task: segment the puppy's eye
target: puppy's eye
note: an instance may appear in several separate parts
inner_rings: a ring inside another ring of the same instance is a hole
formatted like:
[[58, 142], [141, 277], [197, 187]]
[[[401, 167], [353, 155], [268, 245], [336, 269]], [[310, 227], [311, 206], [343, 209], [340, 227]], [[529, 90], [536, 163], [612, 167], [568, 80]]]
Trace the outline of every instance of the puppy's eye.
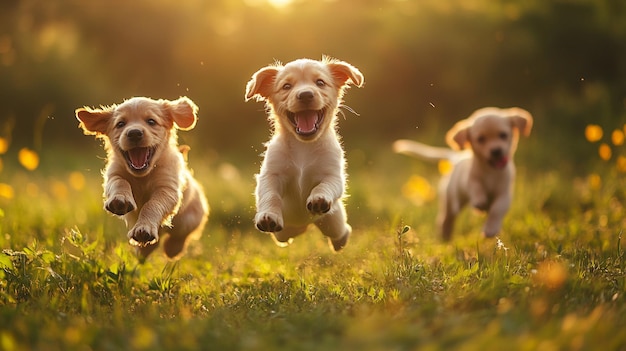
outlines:
[[120, 121], [116, 124], [116, 128], [121, 128], [125, 126], [126, 124], [126, 122], [124, 121]]
[[319, 79], [317, 80], [316, 81], [316, 85], [320, 87], [322, 87], [326, 85], [327, 84], [323, 81], [325, 80]]
[[481, 144], [484, 144], [486, 140], [486, 137], [483, 135], [482, 135], [477, 138], [477, 142]]
[[508, 134], [504, 132], [502, 132], [499, 134], [499, 138], [503, 140], [507, 140], [508, 136]]
[[288, 83], [287, 83], [283, 85], [282, 89], [285, 90], [290, 90], [292, 87], [292, 85]]
[[157, 125], [157, 122], [153, 119], [151, 118], [146, 121], [148, 125], [153, 126]]

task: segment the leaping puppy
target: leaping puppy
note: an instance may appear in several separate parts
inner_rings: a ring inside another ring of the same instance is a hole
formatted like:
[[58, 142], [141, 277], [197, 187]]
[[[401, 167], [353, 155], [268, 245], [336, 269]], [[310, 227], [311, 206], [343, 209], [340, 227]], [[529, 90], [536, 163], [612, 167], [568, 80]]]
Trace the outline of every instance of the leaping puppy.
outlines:
[[76, 116], [85, 134], [93, 135], [103, 140], [107, 156], [106, 166], [103, 175], [105, 209], [114, 214], [123, 217], [129, 229], [128, 236], [129, 243], [136, 247], [140, 258], [144, 259], [157, 247], [161, 237], [166, 234], [163, 245], [166, 255], [170, 258], [180, 258], [191, 239], [197, 239], [201, 234], [207, 220], [209, 208], [201, 187], [188, 169], [185, 157], [190, 148], [177, 145], [177, 129], [190, 131], [196, 124], [198, 107], [186, 96], [173, 101], [134, 97], [118, 105], [94, 109], [87, 107], [76, 109]]
[[265, 101], [269, 114], [268, 118], [273, 128], [273, 134], [267, 146], [260, 172], [256, 177], [257, 183], [255, 194], [257, 211], [254, 221], [259, 231], [271, 233], [274, 240], [279, 246], [287, 246], [294, 237], [304, 232], [310, 223], [314, 223], [329, 240], [335, 251], [341, 250], [346, 244], [353, 228], [347, 223], [343, 201], [346, 187], [346, 178], [344, 154], [337, 131], [337, 113], [346, 89], [352, 84], [362, 87], [364, 79], [360, 71], [348, 63], [323, 56], [321, 61], [306, 59], [295, 60], [284, 65], [278, 63], [265, 67], [254, 73], [246, 88], [246, 102], [254, 97], [258, 101]]
[[468, 118], [457, 123], [446, 135], [446, 140], [451, 149], [435, 147], [408, 140], [398, 140], [392, 145], [395, 152], [428, 160], [450, 160], [453, 164], [453, 170], [441, 180], [439, 188], [440, 206], [437, 220], [443, 240], [450, 240], [455, 218], [467, 203], [479, 210], [487, 212], [487, 217], [483, 232], [485, 237], [493, 237], [498, 234], [513, 197], [513, 186], [516, 170], [513, 160], [520, 132], [527, 137], [530, 133], [533, 122], [531, 114], [522, 108], [501, 109], [492, 107], [478, 109]]

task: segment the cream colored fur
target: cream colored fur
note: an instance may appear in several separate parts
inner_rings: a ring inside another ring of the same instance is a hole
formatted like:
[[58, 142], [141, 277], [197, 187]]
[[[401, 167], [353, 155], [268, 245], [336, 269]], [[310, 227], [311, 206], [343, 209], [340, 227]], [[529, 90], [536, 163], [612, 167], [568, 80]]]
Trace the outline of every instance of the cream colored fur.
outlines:
[[518, 108], [501, 109], [490, 107], [477, 110], [468, 118], [457, 123], [446, 135], [446, 141], [452, 149], [433, 147], [409, 140], [399, 140], [394, 143], [393, 148], [395, 152], [429, 160], [447, 159], [452, 161], [454, 166], [451, 173], [443, 177], [440, 183], [440, 208], [437, 220], [443, 240], [451, 239], [455, 218], [466, 204], [487, 213], [483, 234], [487, 237], [494, 237], [500, 232], [503, 220], [509, 209], [513, 194], [513, 184], [516, 172], [513, 157], [517, 146], [519, 130], [527, 137], [532, 129], [533, 117], [525, 110]]
[[129, 229], [128, 235], [129, 243], [136, 247], [141, 258], [145, 258], [157, 247], [161, 236], [167, 234], [163, 244], [166, 255], [171, 258], [177, 258], [182, 255], [190, 239], [195, 239], [200, 236], [207, 220], [209, 208], [201, 187], [193, 177], [186, 164], [185, 158], [188, 147], [177, 145], [176, 129], [189, 130], [196, 125], [198, 107], [186, 96], [174, 101], [134, 97], [118, 105], [95, 109], [87, 107], [76, 109], [76, 116], [84, 132], [102, 139], [107, 153], [107, 159], [103, 182], [105, 207], [111, 213], [123, 217]]
[[329, 240], [334, 250], [340, 250], [346, 245], [352, 230], [347, 221], [343, 202], [346, 186], [345, 160], [337, 129], [337, 114], [345, 89], [351, 84], [362, 86], [363, 76], [358, 69], [347, 63], [324, 57], [321, 61], [300, 58], [285, 65], [277, 64], [262, 68], [253, 75], [246, 88], [246, 100], [254, 98], [267, 103], [269, 118], [274, 130], [271, 140], [266, 144], [266, 151], [260, 172], [257, 176], [255, 225], [260, 231], [272, 233], [277, 245], [285, 246], [296, 236], [304, 232], [310, 223], [314, 223]]

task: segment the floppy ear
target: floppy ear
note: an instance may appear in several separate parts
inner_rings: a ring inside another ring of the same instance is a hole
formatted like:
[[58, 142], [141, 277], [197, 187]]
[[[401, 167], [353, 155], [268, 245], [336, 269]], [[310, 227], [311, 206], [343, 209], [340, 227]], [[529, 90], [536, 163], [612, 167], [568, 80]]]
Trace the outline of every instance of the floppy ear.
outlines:
[[246, 90], [245, 100], [247, 101], [255, 97], [257, 101], [265, 100], [271, 95], [272, 89], [276, 76], [279, 71], [279, 68], [275, 66], [267, 66], [254, 73], [250, 81], [247, 83]]
[[181, 97], [174, 101], [169, 101], [165, 100], [164, 104], [166, 108], [169, 112], [172, 117], [175, 127], [182, 130], [189, 130], [194, 128], [197, 121], [197, 116], [198, 108], [196, 104], [190, 99], [186, 97]]
[[360, 88], [364, 82], [364, 77], [360, 71], [355, 67], [345, 62], [337, 60], [332, 59], [324, 56], [322, 61], [326, 63], [332, 75], [335, 82], [338, 87], [343, 87], [344, 85], [353, 84]]
[[470, 124], [465, 120], [456, 123], [446, 134], [446, 142], [452, 149], [457, 150], [462, 150], [466, 148], [469, 144], [469, 132]]
[[108, 129], [111, 116], [113, 111], [113, 107], [110, 107], [102, 109], [93, 109], [89, 107], [75, 109], [75, 116], [80, 122], [79, 127], [83, 129], [85, 135], [105, 135]]
[[512, 121], [514, 127], [515, 127], [525, 136], [529, 136], [532, 128], [533, 123], [533, 119], [530, 113], [524, 109], [518, 108], [509, 108], [507, 112]]

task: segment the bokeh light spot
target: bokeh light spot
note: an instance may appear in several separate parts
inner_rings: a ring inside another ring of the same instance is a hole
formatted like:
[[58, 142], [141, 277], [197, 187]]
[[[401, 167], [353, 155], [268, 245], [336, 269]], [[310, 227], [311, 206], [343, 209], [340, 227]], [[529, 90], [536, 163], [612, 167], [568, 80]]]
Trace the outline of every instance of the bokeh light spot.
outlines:
[[28, 170], [33, 171], [38, 167], [39, 163], [39, 158], [38, 154], [34, 151], [27, 148], [22, 148], [18, 154], [18, 159], [21, 165]]
[[617, 157], [616, 166], [617, 166], [617, 170], [622, 173], [626, 173], [626, 156], [623, 156], [621, 155]]
[[69, 178], [69, 183], [72, 188], [76, 190], [81, 190], [84, 188], [85, 184], [85, 179], [84, 175], [80, 172], [75, 171], [75, 172], [70, 173]]
[[601, 178], [598, 174], [592, 173], [588, 178], [588, 183], [591, 189], [594, 190], [599, 190], [602, 184], [602, 182]]
[[8, 199], [13, 199], [14, 197], [14, 190], [12, 186], [8, 184], [4, 183], [0, 183], [0, 197], [2, 197]]
[[585, 135], [586, 139], [590, 142], [595, 142], [601, 140], [603, 135], [603, 131], [601, 127], [598, 125], [591, 124], [586, 126], [585, 131]]
[[51, 185], [51, 189], [52, 193], [57, 200], [66, 200], [68, 195], [68, 191], [67, 186], [63, 182], [55, 180], [56, 181], [53, 181]]
[[547, 287], [550, 290], [556, 290], [562, 287], [566, 281], [568, 276], [568, 272], [567, 269], [563, 263], [556, 261], [549, 260], [540, 263], [537, 269], [535, 280], [537, 283]]
[[618, 146], [623, 144], [624, 142], [624, 132], [623, 132], [619, 129], [617, 129], [612, 132], [611, 138], [613, 145], [614, 145]]
[[438, 163], [438, 170], [441, 175], [445, 175], [450, 173], [451, 172], [453, 167], [452, 163], [448, 160], [440, 160]]
[[4, 154], [7, 152], [9, 145], [8, 139], [0, 137], [0, 154]]
[[611, 149], [609, 145], [605, 143], [602, 143], [599, 147], [598, 151], [599, 155], [602, 160], [606, 161], [610, 159], [612, 155], [612, 153]]
[[422, 205], [426, 202], [433, 200], [435, 196], [435, 192], [433, 188], [428, 181], [424, 178], [420, 176], [416, 175], [412, 175], [402, 188], [402, 193], [404, 197], [410, 200], [414, 203], [418, 205]]

